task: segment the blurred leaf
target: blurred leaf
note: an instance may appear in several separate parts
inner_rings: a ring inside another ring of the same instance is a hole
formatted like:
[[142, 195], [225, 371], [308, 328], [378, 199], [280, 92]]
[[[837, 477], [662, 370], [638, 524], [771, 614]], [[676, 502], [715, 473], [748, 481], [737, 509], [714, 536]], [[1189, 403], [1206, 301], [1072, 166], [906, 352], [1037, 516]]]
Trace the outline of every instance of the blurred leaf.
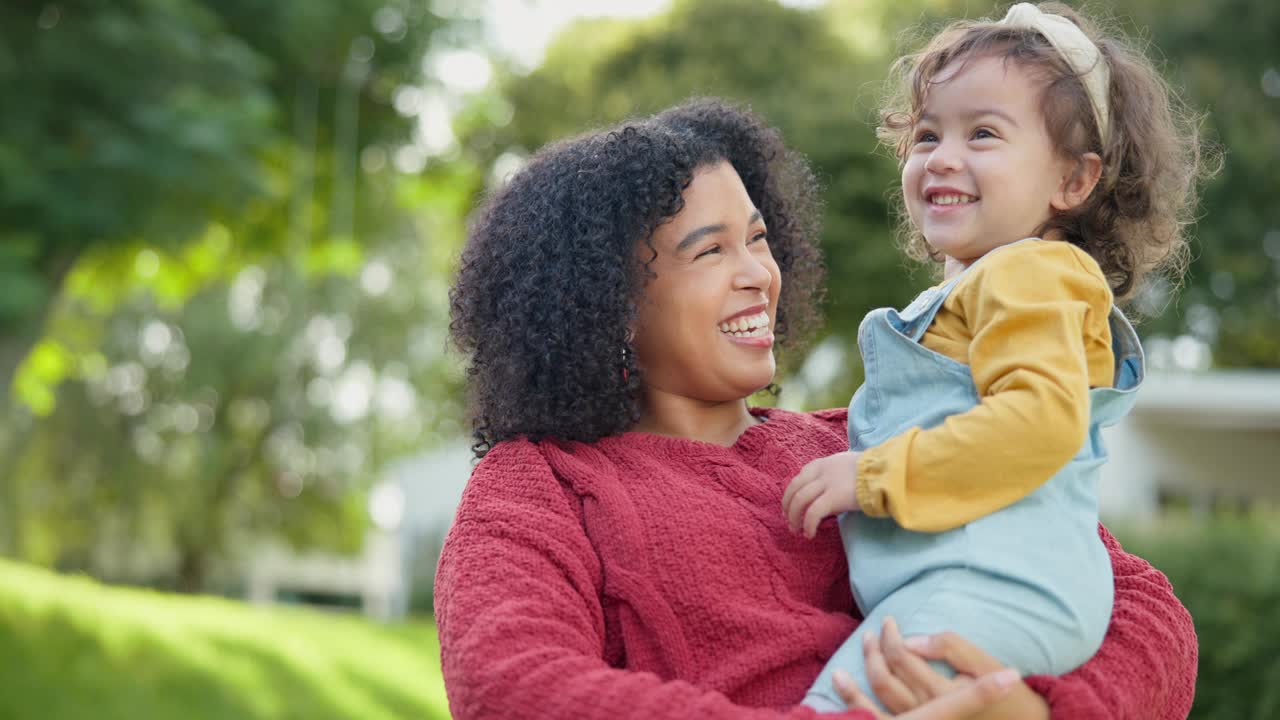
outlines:
[[316, 243], [308, 247], [302, 263], [305, 274], [312, 276], [335, 274], [349, 275], [357, 271], [363, 265], [363, 252], [361, 246], [350, 238], [331, 238], [324, 241]]
[[47, 415], [53, 410], [55, 402], [54, 389], [67, 375], [71, 366], [71, 354], [57, 341], [45, 340], [37, 344], [24, 362], [19, 368], [14, 381], [14, 388], [18, 398], [28, 406], [35, 415], [42, 416]]
[[1273, 660], [1280, 651], [1280, 626], [1273, 611], [1280, 598], [1280, 537], [1277, 533], [1274, 512], [1262, 511], [1250, 516], [1227, 515], [1207, 519], [1169, 518], [1158, 526], [1121, 532], [1127, 550], [1145, 558], [1169, 577], [1175, 592], [1191, 613], [1199, 639], [1200, 659], [1197, 692], [1190, 718], [1207, 720], [1219, 718], [1262, 719], [1274, 717], [1280, 708], [1280, 667]]
[[[183, 245], [198, 243], [211, 226], [233, 229], [233, 245], [258, 252], [278, 250], [299, 239], [286, 232], [297, 196], [329, 186], [335, 168], [318, 160], [374, 143], [408, 142], [411, 122], [391, 107], [388, 88], [421, 81], [420, 59], [435, 32], [447, 22], [422, 6], [390, 7], [382, 0], [313, 3], [308, 0], [129, 0], [117, 4], [76, 1], [65, 3], [0, 4], [0, 96], [21, 98], [0, 116], [0, 241], [22, 238], [23, 253], [0, 248], [0, 275], [10, 290], [0, 302], [0, 332], [30, 346], [38, 338], [67, 270], [81, 253], [91, 249], [142, 246], [177, 262]], [[202, 271], [189, 273], [185, 262], [141, 278], [159, 301], [176, 308], [209, 278], [207, 255]], [[129, 294], [119, 281], [122, 264], [106, 270], [77, 273], [74, 285], [79, 297], [104, 312]], [[358, 133], [340, 138], [333, 125], [339, 94], [356, 113]], [[383, 11], [397, 13], [399, 32], [388, 34], [373, 27], [374, 14]], [[14, 362], [0, 357], [0, 387], [8, 389]], [[366, 78], [349, 93], [350, 77]], [[23, 355], [16, 343], [5, 355]]]

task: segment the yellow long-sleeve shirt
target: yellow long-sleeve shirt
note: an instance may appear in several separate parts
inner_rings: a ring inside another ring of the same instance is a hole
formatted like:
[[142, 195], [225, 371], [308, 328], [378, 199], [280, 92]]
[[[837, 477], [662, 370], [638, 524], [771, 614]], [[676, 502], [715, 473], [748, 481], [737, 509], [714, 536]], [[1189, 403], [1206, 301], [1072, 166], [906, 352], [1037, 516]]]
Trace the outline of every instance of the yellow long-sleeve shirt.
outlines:
[[998, 249], [975, 266], [952, 290], [922, 339], [923, 346], [969, 366], [981, 403], [927, 430], [915, 427], [863, 453], [858, 463], [857, 497], [864, 514], [893, 517], [902, 527], [930, 533], [949, 530], [1012, 504], [1045, 483], [1077, 453], [1086, 439], [1090, 413], [1089, 388], [1113, 385], [1114, 367], [1108, 318], [1114, 299], [1102, 270], [1089, 254], [1066, 242], [1033, 240]]

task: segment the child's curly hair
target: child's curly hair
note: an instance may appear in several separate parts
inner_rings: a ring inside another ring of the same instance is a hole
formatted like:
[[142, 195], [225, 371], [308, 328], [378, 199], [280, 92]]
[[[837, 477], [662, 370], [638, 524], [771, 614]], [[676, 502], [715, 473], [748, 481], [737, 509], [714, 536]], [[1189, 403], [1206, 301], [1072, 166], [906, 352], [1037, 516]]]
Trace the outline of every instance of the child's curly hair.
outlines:
[[682, 195], [697, 169], [724, 161], [731, 163], [769, 228], [769, 246], [783, 277], [775, 330], [784, 348], [804, 339], [817, 324], [823, 273], [818, 240], [818, 185], [805, 159], [785, 147], [778, 132], [747, 111], [716, 99], [693, 100], [647, 119], [630, 121], [543, 148], [474, 214], [456, 282], [450, 293], [452, 339], [470, 357], [467, 372], [477, 457], [499, 442], [519, 436], [587, 441], [623, 431], [638, 419], [642, 374], [627, 336], [651, 270], [653, 231], [683, 209]]
[[[1036, 234], [1058, 231], [1064, 239], [1089, 253], [1099, 264], [1118, 299], [1130, 299], [1151, 273], [1162, 273], [1178, 284], [1188, 259], [1186, 228], [1193, 220], [1198, 182], [1213, 171], [1202, 155], [1198, 116], [1188, 111], [1142, 51], [1119, 36], [1104, 34], [1090, 21], [1063, 4], [1040, 3], [1040, 10], [1070, 19], [1088, 35], [1110, 67], [1111, 136], [1103, 143], [1084, 84], [1049, 42], [1034, 30], [1008, 26], [989, 19], [952, 22], [919, 52], [902, 57], [894, 64], [877, 134], [903, 163], [928, 93], [946, 67], [990, 56], [1019, 64], [1044, 80], [1041, 108], [1049, 136], [1060, 153], [1072, 159], [1093, 151], [1102, 159], [1102, 176], [1089, 198], [1076, 209], [1054, 214]], [[942, 259], [909, 220], [899, 198], [900, 236], [908, 256], [921, 261]]]

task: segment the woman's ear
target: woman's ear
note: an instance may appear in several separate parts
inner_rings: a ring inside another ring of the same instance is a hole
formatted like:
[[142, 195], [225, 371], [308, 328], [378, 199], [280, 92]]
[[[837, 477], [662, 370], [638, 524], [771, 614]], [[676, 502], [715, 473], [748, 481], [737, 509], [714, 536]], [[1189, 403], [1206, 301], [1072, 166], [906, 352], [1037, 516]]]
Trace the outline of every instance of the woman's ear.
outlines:
[[1070, 173], [1064, 177], [1058, 190], [1051, 199], [1051, 205], [1054, 210], [1061, 212], [1068, 211], [1080, 205], [1088, 198], [1100, 179], [1102, 167], [1100, 155], [1090, 152], [1079, 157]]

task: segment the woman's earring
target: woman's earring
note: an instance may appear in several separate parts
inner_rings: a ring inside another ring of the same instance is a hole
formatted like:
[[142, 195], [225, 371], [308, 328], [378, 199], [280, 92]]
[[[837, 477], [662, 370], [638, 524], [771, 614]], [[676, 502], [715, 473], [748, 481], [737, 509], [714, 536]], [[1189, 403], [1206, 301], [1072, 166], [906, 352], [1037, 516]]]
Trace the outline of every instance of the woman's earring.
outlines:
[[624, 384], [629, 381], [629, 370], [628, 368], [629, 352], [628, 348], [625, 344], [622, 349], [622, 377]]

